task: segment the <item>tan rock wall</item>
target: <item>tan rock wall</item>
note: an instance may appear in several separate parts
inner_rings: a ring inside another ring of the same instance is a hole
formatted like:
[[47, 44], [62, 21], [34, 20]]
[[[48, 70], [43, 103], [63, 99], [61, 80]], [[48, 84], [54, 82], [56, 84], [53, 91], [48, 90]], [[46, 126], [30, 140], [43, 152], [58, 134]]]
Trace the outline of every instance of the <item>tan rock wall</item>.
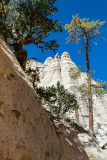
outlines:
[[[7, 44], [0, 38], [0, 160], [89, 160], [84, 150], [77, 137], [76, 132], [72, 131], [68, 133], [65, 128], [60, 131], [56, 131], [52, 123], [48, 117], [45, 111], [42, 107], [40, 102], [35, 92], [31, 86], [24, 73], [18, 64], [15, 58]], [[61, 134], [63, 136], [60, 136], [60, 132]]]

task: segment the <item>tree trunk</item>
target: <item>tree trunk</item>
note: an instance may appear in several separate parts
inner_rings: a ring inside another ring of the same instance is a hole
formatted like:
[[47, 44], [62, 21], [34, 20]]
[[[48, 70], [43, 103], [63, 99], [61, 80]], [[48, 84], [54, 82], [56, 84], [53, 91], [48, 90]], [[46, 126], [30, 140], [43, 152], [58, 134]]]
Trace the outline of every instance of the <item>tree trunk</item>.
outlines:
[[61, 111], [61, 107], [62, 107], [59, 103], [59, 107], [57, 112], [57, 116], [58, 118]]
[[28, 52], [27, 51], [23, 49], [23, 45], [20, 41], [19, 43], [15, 43], [14, 45], [15, 53], [14, 53], [19, 63], [24, 71], [25, 71], [26, 67], [27, 58]]
[[86, 46], [86, 60], [87, 70], [87, 74], [88, 88], [88, 96], [89, 110], [89, 128], [92, 132], [93, 130], [93, 113], [92, 100], [91, 86], [91, 77], [90, 73], [89, 60], [88, 50], [89, 46], [88, 39], [86, 36], [86, 43], [87, 41]]
[[78, 115], [78, 109], [75, 109], [75, 111], [76, 123], [78, 123], [77, 119]]

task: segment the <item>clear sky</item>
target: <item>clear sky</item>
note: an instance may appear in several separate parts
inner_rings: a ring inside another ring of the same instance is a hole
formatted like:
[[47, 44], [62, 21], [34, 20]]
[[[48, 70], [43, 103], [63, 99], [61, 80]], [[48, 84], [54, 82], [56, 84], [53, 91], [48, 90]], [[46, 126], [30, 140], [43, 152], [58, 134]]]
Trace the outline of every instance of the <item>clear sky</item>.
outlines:
[[[96, 72], [94, 75], [95, 79], [99, 79], [98, 78], [101, 80], [107, 81], [107, 4], [107, 0], [57, 0], [57, 1], [55, 4], [55, 5], [58, 9], [58, 10], [57, 14], [56, 12], [54, 18], [61, 22], [62, 26], [65, 26], [66, 23], [70, 24], [70, 23], [72, 19], [72, 15], [76, 15], [76, 13], [78, 13], [80, 18], [88, 18], [91, 20], [95, 20], [99, 19], [101, 21], [106, 21], [106, 23], [103, 25], [102, 30], [101, 36], [105, 38], [106, 40], [105, 42], [103, 39], [95, 39], [93, 42], [92, 48], [92, 52], [90, 52], [90, 66], [91, 70], [95, 70]], [[81, 54], [79, 50], [79, 45], [75, 44], [72, 43], [68, 44], [66, 42], [67, 35], [65, 30], [61, 33], [59, 32], [50, 34], [50, 39], [57, 39], [60, 45], [57, 51], [59, 54], [60, 55], [65, 51], [67, 51], [70, 55], [73, 62], [77, 64], [76, 65], [80, 66], [84, 66], [84, 62], [85, 62], [82, 52]], [[29, 54], [28, 55], [29, 58], [33, 57], [41, 60], [41, 62], [44, 62], [46, 58], [50, 56], [53, 57], [55, 53], [47, 51], [44, 51], [44, 53], [41, 53], [41, 52], [37, 47], [33, 45], [28, 45], [30, 46], [25, 46], [25, 50], [26, 48]]]

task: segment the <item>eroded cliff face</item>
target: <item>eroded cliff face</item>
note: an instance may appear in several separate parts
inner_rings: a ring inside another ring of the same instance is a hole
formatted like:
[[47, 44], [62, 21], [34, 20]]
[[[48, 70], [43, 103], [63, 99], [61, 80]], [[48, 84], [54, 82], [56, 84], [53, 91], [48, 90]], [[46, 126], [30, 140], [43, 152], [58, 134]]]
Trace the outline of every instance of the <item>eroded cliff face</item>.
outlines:
[[[63, 84], [66, 89], [75, 94], [78, 101], [79, 107], [79, 116], [78, 123], [86, 128], [88, 128], [89, 122], [88, 113], [89, 115], [88, 106], [88, 102], [87, 98], [85, 98], [83, 99], [81, 94], [78, 89], [79, 86], [83, 84], [84, 84], [87, 89], [87, 78], [86, 73], [84, 73], [80, 72], [78, 77], [78, 74], [77, 77], [73, 77], [78, 71], [78, 69], [76, 65], [71, 59], [69, 53], [65, 52], [61, 55], [61, 60], [58, 54], [56, 54], [54, 59], [50, 57], [49, 57], [45, 60], [44, 64], [30, 60], [27, 65], [27, 68], [30, 67], [34, 69], [36, 69], [38, 66], [40, 73], [40, 81], [38, 84], [38, 86], [45, 86], [43, 87], [49, 86], [56, 85], [58, 81], [62, 84]], [[104, 129], [104, 126], [107, 127], [107, 117], [106, 119], [107, 113], [107, 94], [104, 95], [104, 96], [100, 98], [95, 95], [93, 97], [93, 104], [94, 122], [94, 128], [97, 133], [98, 124], [104, 125], [103, 127]], [[71, 118], [75, 120], [75, 115], [74, 112], [71, 116]], [[92, 83], [96, 84], [96, 82], [92, 80]]]
[[[88, 102], [87, 98], [82, 98], [81, 92], [79, 92], [78, 87], [83, 84], [85, 85], [85, 88], [87, 88], [87, 78], [86, 73], [79, 72], [79, 76], [75, 74], [78, 73], [78, 69], [76, 65], [71, 59], [69, 53], [65, 52], [61, 55], [61, 59], [57, 53], [54, 58], [50, 57], [47, 58], [43, 64], [32, 60], [29, 61], [27, 65], [27, 68], [31, 68], [34, 69], [38, 68], [40, 72], [39, 77], [40, 75], [40, 81], [38, 84], [38, 86], [45, 86], [43, 87], [49, 86], [56, 85], [58, 80], [61, 84], [63, 84], [65, 88], [69, 90], [69, 92], [74, 93], [76, 96], [77, 101], [79, 105], [78, 116], [78, 124], [82, 126], [86, 129], [88, 130], [89, 126], [89, 113]], [[96, 140], [100, 146], [101, 147], [106, 144], [107, 144], [107, 94], [106, 94], [102, 97], [101, 98], [95, 95], [93, 97], [93, 107], [94, 127], [94, 132], [96, 136]], [[86, 148], [91, 141], [92, 140], [88, 141], [91, 137], [87, 141], [87, 144], [85, 142], [87, 138], [86, 137], [88, 136], [84, 136], [82, 135], [78, 137], [84, 141], [84, 145], [86, 144]], [[67, 115], [68, 116], [73, 120], [75, 121], [75, 112], [74, 112]], [[96, 84], [96, 82], [92, 80], [92, 84]], [[89, 150], [90, 148], [91, 144], [90, 146], [89, 144]], [[76, 75], [76, 77], [73, 76]], [[107, 156], [106, 154], [105, 158]]]
[[88, 160], [88, 157], [83, 148], [79, 140], [75, 131], [65, 127], [60, 127], [56, 129], [53, 124], [48, 117], [45, 111], [42, 107], [40, 102], [32, 86], [16, 60], [12, 52], [6, 43], [0, 38], [0, 160]]

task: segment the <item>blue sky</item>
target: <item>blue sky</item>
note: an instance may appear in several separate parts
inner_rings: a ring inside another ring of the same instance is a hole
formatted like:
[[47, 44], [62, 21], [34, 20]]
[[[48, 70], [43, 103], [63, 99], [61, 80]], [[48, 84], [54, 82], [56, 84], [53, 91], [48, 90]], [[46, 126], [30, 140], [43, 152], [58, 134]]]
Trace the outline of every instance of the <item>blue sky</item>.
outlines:
[[[99, 19], [101, 21], [106, 21], [106, 23], [103, 25], [102, 30], [101, 36], [105, 38], [106, 40], [105, 42], [103, 39], [95, 39], [93, 42], [92, 48], [92, 52], [90, 52], [90, 68], [91, 70], [95, 70], [97, 72], [93, 75], [97, 80], [98, 78], [101, 80], [107, 81], [107, 4], [107, 0], [61, 0], [57, 0], [56, 4], [54, 5], [58, 8], [58, 12], [54, 14], [56, 15], [53, 17], [57, 19], [61, 22], [62, 26], [65, 26], [66, 23], [70, 23], [72, 19], [72, 15], [76, 15], [76, 13], [78, 13], [80, 18], [88, 18], [91, 20], [95, 20]], [[65, 51], [66, 51], [70, 54], [72, 61], [76, 63], [76, 65], [80, 66], [84, 66], [84, 62], [85, 60], [83, 55], [79, 50], [79, 45], [75, 44], [72, 43], [68, 44], [66, 42], [67, 35], [65, 29], [62, 33], [58, 32], [54, 34], [52, 33], [51, 33], [49, 38], [52, 39], [57, 39], [60, 45], [57, 51], [59, 54], [60, 55]], [[41, 53], [41, 52], [37, 47], [33, 45], [28, 45], [30, 46], [25, 46], [25, 48], [28, 52], [28, 58], [33, 57], [37, 58], [41, 60], [41, 62], [44, 62], [46, 58], [50, 56], [53, 57], [55, 53], [47, 51], [44, 51], [44, 53]]]

